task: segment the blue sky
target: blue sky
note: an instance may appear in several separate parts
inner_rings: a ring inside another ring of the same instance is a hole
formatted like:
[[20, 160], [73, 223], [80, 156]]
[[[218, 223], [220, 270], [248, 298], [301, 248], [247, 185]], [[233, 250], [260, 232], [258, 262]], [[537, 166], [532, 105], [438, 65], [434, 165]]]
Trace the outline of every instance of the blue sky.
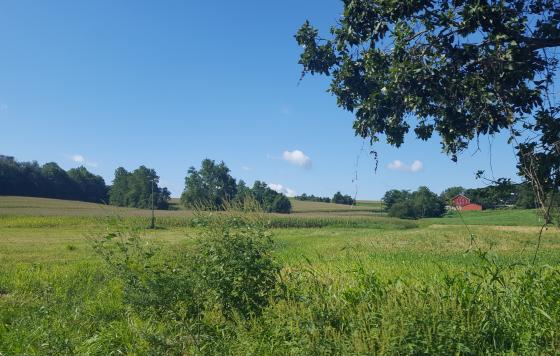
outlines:
[[425, 184], [437, 193], [451, 185], [470, 187], [483, 185], [473, 176], [478, 169], [492, 169], [495, 177], [515, 177], [515, 156], [503, 137], [481, 139], [479, 152], [474, 146], [455, 163], [442, 153], [437, 138], [426, 143], [415, 140], [413, 136], [399, 150], [381, 142], [374, 147], [379, 152], [379, 168], [376, 174], [367, 143], [357, 166], [358, 182], [354, 182], [357, 159], [364, 141], [353, 136], [352, 115], [337, 108], [334, 97], [325, 92], [329, 80], [318, 77], [307, 77], [298, 85], [301, 69], [297, 63], [300, 50], [292, 36], [307, 18], [324, 30], [335, 22], [341, 11], [341, 2], [337, 0], [233, 1], [35, 1], [3, 1], [0, 7], [0, 154], [15, 156], [19, 160], [55, 161], [67, 169], [83, 164], [110, 182], [118, 165], [131, 170], [142, 164], [155, 169], [175, 196], [180, 195], [188, 166], [197, 166], [205, 157], [225, 161], [234, 176], [250, 183], [258, 179], [298, 194], [331, 195], [338, 190], [366, 199], [379, 199], [388, 188], [413, 189]]

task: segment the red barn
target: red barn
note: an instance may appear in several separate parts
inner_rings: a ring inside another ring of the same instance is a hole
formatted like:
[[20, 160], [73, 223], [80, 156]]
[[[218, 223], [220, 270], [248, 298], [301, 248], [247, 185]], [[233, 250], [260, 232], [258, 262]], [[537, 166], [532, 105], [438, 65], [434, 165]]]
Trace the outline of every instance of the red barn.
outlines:
[[482, 206], [478, 204], [472, 203], [471, 203], [470, 199], [465, 196], [461, 194], [453, 198], [452, 199], [452, 203], [455, 208], [459, 210], [470, 211], [480, 211], [482, 210]]
[[470, 203], [460, 208], [461, 210], [466, 211], [482, 211], [482, 206], [478, 204], [472, 203]]

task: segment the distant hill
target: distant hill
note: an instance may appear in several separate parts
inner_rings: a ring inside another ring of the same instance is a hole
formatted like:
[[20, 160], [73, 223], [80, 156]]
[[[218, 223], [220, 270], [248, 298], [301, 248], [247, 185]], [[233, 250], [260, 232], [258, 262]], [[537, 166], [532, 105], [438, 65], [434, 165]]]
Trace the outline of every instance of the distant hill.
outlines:
[[[9, 196], [0, 196], [0, 215], [22, 215], [53, 216], [109, 216], [113, 215], [132, 216], [147, 216], [151, 215], [151, 210], [138, 209], [134, 208], [117, 207], [108, 205], [78, 201], [44, 198]], [[160, 216], [187, 216], [193, 213], [189, 211], [180, 211], [158, 210], [157, 213]]]

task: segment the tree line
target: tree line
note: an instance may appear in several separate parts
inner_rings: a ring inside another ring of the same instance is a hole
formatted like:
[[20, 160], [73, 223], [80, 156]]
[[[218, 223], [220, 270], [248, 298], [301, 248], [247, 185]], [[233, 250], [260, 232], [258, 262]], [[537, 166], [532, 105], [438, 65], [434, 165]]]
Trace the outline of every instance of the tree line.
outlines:
[[154, 170], [141, 165], [139, 168], [129, 173], [123, 166], [116, 169], [113, 184], [109, 190], [109, 203], [112, 205], [145, 209], [151, 208], [153, 203], [154, 208], [164, 210], [169, 209], [170, 193], [166, 187], [159, 187], [159, 177]]
[[411, 192], [407, 190], [390, 190], [385, 193], [382, 200], [389, 216], [401, 218], [408, 218], [412, 219], [430, 217], [437, 217], [442, 216], [445, 212], [445, 204], [441, 197], [429, 190], [429, 188], [424, 186], [420, 186], [417, 191]]
[[285, 213], [290, 213], [292, 208], [290, 200], [283, 194], [277, 192], [270, 188], [266, 183], [256, 180], [250, 189], [242, 179], [238, 182], [230, 175], [230, 171], [223, 161], [218, 163], [210, 159], [204, 159], [201, 164], [201, 168], [197, 170], [195, 167], [190, 167], [187, 175], [185, 179], [185, 188], [181, 196], [181, 202], [185, 207], [212, 210], [222, 210], [229, 204], [242, 204], [249, 199], [257, 202], [265, 212]]
[[474, 203], [482, 205], [486, 209], [493, 209], [503, 207], [513, 207], [529, 209], [537, 208], [537, 205], [533, 189], [530, 184], [526, 182], [522, 183], [512, 183], [508, 180], [502, 179], [487, 187], [468, 189], [459, 186], [447, 188], [441, 195], [442, 198], [446, 203], [459, 194], [463, 194], [469, 198]]
[[108, 199], [109, 190], [102, 177], [89, 172], [85, 167], [74, 168], [67, 171], [63, 169], [55, 163], [51, 162], [40, 165], [35, 161], [31, 162], [18, 162], [13, 157], [0, 155], [0, 195], [11, 195], [52, 198], [84, 201], [91, 202], [106, 202]]
[[325, 197], [320, 197], [312, 195], [308, 195], [304, 193], [301, 195], [295, 197], [296, 200], [305, 201], [322, 202], [327, 203], [331, 203], [349, 205], [355, 205], [356, 201], [349, 195], [344, 195], [339, 191], [334, 194], [333, 198]]
[[331, 203], [331, 198], [327, 197], [321, 197], [313, 195], [308, 195], [305, 193], [302, 194], [294, 197], [294, 199], [301, 201], [324, 202], [322, 203]]
[[438, 195], [424, 186], [420, 187], [416, 191], [412, 192], [408, 190], [390, 190], [385, 193], [382, 199], [385, 209], [390, 216], [402, 218], [411, 218], [438, 217], [443, 215], [446, 211], [445, 206], [452, 206], [452, 199], [458, 195], [462, 194], [469, 198], [472, 202], [480, 205], [485, 209], [494, 209], [503, 207], [529, 209], [536, 208], [538, 204], [536, 202], [532, 187], [529, 183], [513, 183], [506, 179], [502, 179], [487, 187], [466, 189], [460, 186], [456, 186], [445, 189], [442, 193]]
[[70, 169], [66, 171], [55, 162], [51, 162], [40, 165], [36, 161], [28, 162], [19, 162], [10, 156], [0, 155], [0, 195], [26, 196], [83, 201], [108, 204], [125, 207], [150, 208], [152, 200], [152, 184], [154, 184], [154, 207], [158, 209], [165, 209], [169, 207], [170, 194], [167, 188], [158, 187], [159, 178], [154, 170], [142, 166], [132, 172], [128, 172], [120, 166], [115, 172], [115, 178], [112, 186], [108, 186], [102, 177], [92, 173], [82, 166]]
[[[17, 162], [14, 157], [0, 155], [0, 195], [28, 196], [106, 203], [117, 206], [147, 209], [153, 206], [157, 209], [170, 209], [170, 193], [167, 187], [159, 187], [159, 177], [154, 169], [142, 166], [130, 172], [122, 167], [116, 169], [112, 185], [107, 185], [102, 177], [91, 173], [83, 166], [66, 171], [52, 161], [41, 166], [36, 162]], [[191, 166], [185, 179], [185, 187], [180, 200], [185, 207], [194, 208], [221, 210], [229, 203], [242, 203], [249, 198], [259, 204], [265, 212], [291, 213], [291, 203], [286, 196], [273, 190], [265, 182], [257, 181], [249, 188], [243, 180], [237, 181], [230, 174], [229, 168], [222, 162], [218, 164], [214, 160], [206, 159], [202, 161], [200, 171]]]
[[[169, 209], [170, 193], [167, 187], [159, 187], [159, 177], [155, 170], [142, 166], [130, 172], [122, 167], [116, 169], [113, 184], [108, 187], [102, 177], [91, 173], [83, 166], [66, 171], [53, 161], [40, 165], [36, 162], [20, 162], [9, 156], [0, 155], [0, 195], [14, 195], [63, 199], [102, 203], [125, 207], [148, 208], [152, 207], [152, 188], [154, 207], [158, 209]], [[481, 204], [486, 210], [502, 207], [537, 208], [534, 192], [529, 183], [515, 184], [503, 179], [488, 187], [469, 189], [458, 186], [448, 188], [438, 195], [432, 192], [426, 187], [420, 187], [417, 191], [393, 190], [386, 192], [382, 200], [390, 216], [409, 218], [436, 217], [444, 214], [446, 205], [451, 205], [451, 199], [459, 194], [464, 194], [474, 203]], [[265, 212], [290, 213], [292, 208], [290, 201], [285, 195], [275, 191], [260, 181], [255, 181], [252, 187], [248, 187], [242, 179], [238, 181], [230, 175], [230, 171], [224, 162], [217, 163], [213, 160], [205, 159], [198, 170], [193, 167], [189, 168], [185, 181], [185, 187], [181, 197], [181, 202], [185, 207], [220, 210], [230, 203], [240, 204], [249, 198], [257, 202]], [[353, 205], [356, 201], [350, 196], [336, 192], [332, 198], [303, 194], [295, 198], [304, 201], [314, 201]]]

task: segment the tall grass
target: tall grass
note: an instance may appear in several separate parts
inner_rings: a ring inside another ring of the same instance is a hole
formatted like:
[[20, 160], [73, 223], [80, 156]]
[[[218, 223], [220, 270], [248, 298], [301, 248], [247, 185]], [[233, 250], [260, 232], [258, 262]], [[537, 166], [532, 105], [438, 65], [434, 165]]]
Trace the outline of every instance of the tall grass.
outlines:
[[[428, 285], [397, 279], [384, 282], [372, 271], [362, 270], [359, 265], [347, 285], [335, 285], [330, 277], [297, 271], [287, 278], [290, 282], [288, 298], [269, 309], [263, 320], [252, 322], [249, 330], [236, 338], [233, 353], [248, 350], [253, 354], [279, 353], [316, 354], [487, 354], [506, 353], [537, 354], [541, 353], [556, 354], [560, 351], [560, 303], [560, 270], [546, 267], [535, 269], [530, 267], [520, 268], [514, 272], [494, 274], [497, 270], [481, 266], [462, 274], [444, 274], [439, 282]], [[259, 343], [263, 334], [266, 341]]]
[[[86, 263], [73, 266], [58, 266], [2, 269], [1, 279], [0, 310], [0, 354], [111, 354], [120, 353], [151, 354], [384, 354], [558, 354], [560, 347], [560, 270], [550, 267], [520, 267], [495, 274], [496, 270], [477, 267], [459, 274], [444, 273], [438, 281], [428, 285], [415, 281], [396, 279], [384, 281], [373, 271], [363, 269], [357, 262], [354, 271], [347, 272], [343, 283], [333, 276], [321, 274], [311, 268], [282, 271], [279, 293], [269, 296], [269, 301], [259, 315], [234, 313], [229, 319], [221, 315], [219, 302], [204, 295], [184, 293], [185, 289], [175, 289], [178, 282], [192, 281], [183, 265], [184, 272], [157, 274], [152, 274], [150, 278], [168, 291], [155, 298], [152, 294], [134, 297], [121, 277], [109, 272], [105, 265]], [[132, 305], [131, 300], [144, 303], [142, 309]], [[166, 303], [157, 302], [165, 297]], [[197, 304], [206, 303], [204, 309]]]
[[[86, 262], [53, 265], [19, 264], [0, 266], [0, 354], [267, 354], [525, 354], [558, 354], [560, 349], [560, 267], [521, 265], [502, 261], [482, 251], [470, 252], [479, 262], [458, 272], [443, 269], [429, 281], [398, 277], [387, 279], [368, 268], [367, 254], [334, 272], [318, 270], [313, 264], [282, 267], [274, 258], [269, 232], [271, 216], [235, 213], [196, 215], [196, 242], [169, 246], [139, 235], [126, 226], [120, 229], [118, 223], [95, 239], [93, 245], [98, 255]], [[391, 219], [374, 221], [386, 223], [383, 228], [399, 228]], [[272, 217], [276, 221], [284, 222], [283, 218]]]

